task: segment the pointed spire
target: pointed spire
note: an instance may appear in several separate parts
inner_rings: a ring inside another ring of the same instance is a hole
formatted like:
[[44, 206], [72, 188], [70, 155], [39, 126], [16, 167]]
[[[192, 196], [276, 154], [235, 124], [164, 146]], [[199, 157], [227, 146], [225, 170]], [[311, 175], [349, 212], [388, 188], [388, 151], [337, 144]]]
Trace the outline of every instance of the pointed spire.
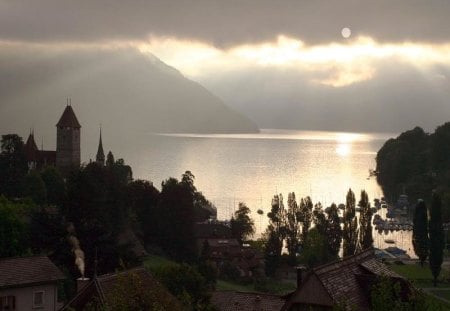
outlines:
[[105, 157], [102, 142], [102, 129], [100, 124], [100, 135], [98, 149], [96, 157], [96, 162], [102, 165], [106, 164], [105, 163]]

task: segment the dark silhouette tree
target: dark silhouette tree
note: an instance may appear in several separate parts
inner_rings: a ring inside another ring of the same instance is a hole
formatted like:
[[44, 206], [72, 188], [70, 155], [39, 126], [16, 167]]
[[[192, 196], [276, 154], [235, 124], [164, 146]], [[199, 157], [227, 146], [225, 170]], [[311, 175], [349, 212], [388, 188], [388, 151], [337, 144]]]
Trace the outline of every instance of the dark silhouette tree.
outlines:
[[28, 167], [24, 150], [24, 144], [22, 138], [16, 134], [9, 134], [7, 135], [2, 135], [1, 143], [0, 164], [0, 170], [1, 174], [0, 183], [0, 193], [10, 198], [19, 197], [22, 195], [22, 183], [24, 178], [28, 171]]
[[106, 164], [106, 166], [111, 167], [115, 164], [114, 156], [113, 155], [111, 151], [109, 151], [107, 155]]
[[419, 200], [415, 208], [415, 211], [413, 219], [413, 234], [412, 238], [413, 246], [414, 250], [420, 261], [421, 266], [423, 267], [424, 263], [428, 256], [429, 252], [429, 244], [428, 227], [428, 223], [427, 208], [423, 200]]
[[442, 205], [440, 196], [436, 193], [433, 193], [432, 198], [432, 202], [430, 210], [430, 219], [428, 224], [429, 228], [429, 237], [430, 243], [429, 260], [430, 268], [433, 275], [433, 283], [435, 287], [437, 284], [437, 279], [440, 273], [443, 260], [443, 251], [445, 246], [443, 225], [442, 218]]
[[33, 170], [28, 173], [25, 177], [23, 183], [23, 195], [33, 200], [37, 205], [42, 205], [46, 202], [47, 196], [47, 191], [46, 186], [40, 175], [37, 171]]
[[349, 256], [355, 254], [358, 238], [357, 218], [355, 214], [356, 213], [355, 208], [355, 196], [352, 190], [350, 188], [346, 197], [346, 204], [344, 212], [344, 218], [343, 241], [343, 257]]
[[360, 208], [359, 229], [359, 246], [360, 250], [363, 250], [373, 246], [372, 227], [371, 221], [372, 215], [369, 199], [367, 193], [363, 190], [361, 193], [361, 198], [358, 204]]
[[311, 198], [309, 196], [305, 198], [300, 200], [299, 213], [299, 215], [298, 220], [302, 223], [301, 244], [303, 244], [305, 240], [306, 241], [309, 230], [311, 226], [312, 221], [313, 205]]
[[19, 256], [24, 254], [27, 248], [26, 224], [22, 221], [26, 206], [10, 202], [4, 197], [0, 195], [0, 258], [7, 257]]
[[337, 258], [338, 256], [342, 241], [342, 230], [339, 217], [338, 207], [334, 203], [326, 210], [327, 220], [326, 235], [329, 247], [329, 251], [333, 258]]
[[301, 228], [301, 224], [299, 221], [300, 212], [299, 209], [294, 192], [288, 194], [288, 200], [287, 202], [288, 206], [286, 216], [286, 237], [287, 249], [289, 254], [290, 262], [291, 264], [295, 264], [296, 260], [296, 256], [300, 242]]
[[280, 262], [282, 249], [284, 240], [286, 235], [285, 221], [286, 213], [284, 207], [282, 194], [273, 196], [271, 210], [267, 215], [269, 219], [269, 225], [265, 233], [265, 238], [266, 242], [264, 250], [265, 258], [265, 266], [267, 275], [273, 276]]
[[47, 191], [47, 203], [59, 206], [65, 201], [66, 195], [66, 188], [64, 180], [62, 176], [58, 170], [54, 166], [49, 166], [44, 169], [41, 173], [41, 177], [45, 184]]
[[242, 243], [246, 239], [252, 236], [255, 231], [255, 227], [253, 219], [249, 216], [250, 210], [244, 202], [239, 202], [238, 210], [236, 210], [233, 216], [230, 221], [231, 229], [233, 236], [238, 239]]

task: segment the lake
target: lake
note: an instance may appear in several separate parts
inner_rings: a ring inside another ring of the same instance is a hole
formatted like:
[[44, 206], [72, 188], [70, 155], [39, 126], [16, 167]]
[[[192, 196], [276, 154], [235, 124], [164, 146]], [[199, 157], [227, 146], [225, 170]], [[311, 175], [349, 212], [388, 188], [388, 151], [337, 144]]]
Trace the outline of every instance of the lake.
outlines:
[[[310, 196], [314, 203], [321, 202], [323, 206], [329, 206], [332, 202], [345, 204], [345, 197], [349, 188], [353, 189], [358, 202], [361, 189], [365, 189], [371, 201], [384, 195], [374, 178], [369, 178], [369, 169], [375, 169], [375, 161], [376, 153], [387, 140], [396, 134], [352, 133], [313, 131], [265, 130], [257, 134], [220, 134], [208, 135], [186, 134], [150, 134], [125, 157], [134, 170], [134, 177], [151, 180], [159, 190], [161, 182], [169, 177], [179, 178], [188, 169], [195, 175], [195, 186], [217, 207], [219, 219], [226, 219], [231, 217], [239, 202], [245, 202], [251, 209], [258, 234], [266, 229], [267, 223], [266, 213], [270, 211], [272, 195], [279, 193], [283, 194], [285, 206], [289, 192], [295, 192], [297, 198]], [[375, 237], [375, 245], [384, 246], [384, 238]], [[259, 208], [265, 212], [263, 216], [256, 213]], [[402, 233], [401, 240], [409, 240]]]

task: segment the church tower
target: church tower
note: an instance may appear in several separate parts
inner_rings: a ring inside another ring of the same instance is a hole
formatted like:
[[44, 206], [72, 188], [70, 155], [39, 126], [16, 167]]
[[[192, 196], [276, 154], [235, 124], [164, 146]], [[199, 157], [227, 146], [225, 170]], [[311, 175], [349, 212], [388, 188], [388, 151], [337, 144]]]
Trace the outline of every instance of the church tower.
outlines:
[[105, 157], [103, 148], [102, 143], [102, 136], [101, 127], [100, 129], [100, 137], [99, 142], [98, 149], [96, 157], [96, 162], [101, 165], [104, 166], [105, 164]]
[[73, 110], [71, 105], [67, 105], [59, 121], [56, 126], [57, 128], [57, 137], [56, 160], [56, 166], [65, 176], [71, 169], [80, 167], [80, 129], [81, 127]]

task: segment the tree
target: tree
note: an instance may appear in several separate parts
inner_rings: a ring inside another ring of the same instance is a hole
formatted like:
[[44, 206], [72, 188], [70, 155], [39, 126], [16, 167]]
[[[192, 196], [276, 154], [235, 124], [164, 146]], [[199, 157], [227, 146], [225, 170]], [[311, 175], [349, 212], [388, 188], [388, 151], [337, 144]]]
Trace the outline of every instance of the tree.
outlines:
[[293, 192], [288, 194], [288, 202], [287, 200], [288, 207], [286, 215], [286, 236], [287, 248], [291, 264], [295, 264], [296, 260], [296, 253], [297, 255], [300, 240], [301, 230], [301, 225], [299, 221], [300, 212], [299, 207], [296, 201], [295, 193]]
[[47, 191], [46, 186], [40, 175], [36, 170], [31, 171], [25, 176], [23, 184], [23, 195], [33, 200], [36, 204], [41, 205], [45, 203], [47, 198]]
[[325, 235], [320, 232], [317, 228], [312, 228], [309, 232], [307, 238], [304, 242], [303, 249], [301, 253], [300, 260], [309, 267], [312, 268], [318, 265], [324, 264], [330, 261], [332, 258], [328, 248], [327, 239]]
[[1, 143], [0, 164], [0, 170], [1, 174], [0, 183], [0, 194], [3, 194], [8, 197], [20, 197], [22, 194], [22, 183], [23, 179], [28, 172], [28, 168], [24, 150], [24, 146], [22, 138], [16, 134], [10, 134], [6, 135], [2, 135]]
[[358, 204], [360, 208], [359, 229], [359, 246], [360, 250], [363, 250], [373, 246], [372, 227], [371, 221], [372, 215], [369, 199], [367, 193], [363, 190], [361, 193], [361, 198]]
[[266, 273], [271, 276], [273, 275], [280, 262], [281, 255], [283, 244], [286, 234], [286, 227], [285, 229], [286, 219], [285, 221], [286, 213], [284, 207], [282, 194], [273, 196], [271, 210], [267, 215], [269, 218], [269, 225], [264, 235], [265, 235], [266, 244], [264, 249], [266, 268]]
[[313, 205], [311, 198], [309, 196], [305, 198], [300, 200], [299, 215], [298, 219], [302, 224], [301, 242], [303, 245], [304, 241], [306, 241], [309, 230], [311, 226], [312, 219]]
[[204, 310], [208, 308], [210, 296], [209, 291], [208, 283], [202, 275], [198, 271], [196, 268], [186, 264], [172, 264], [163, 266], [152, 271], [155, 277], [168, 289], [170, 293], [177, 297], [188, 310]]
[[424, 200], [419, 200], [417, 206], [416, 204], [413, 220], [413, 235], [412, 239], [413, 245], [414, 250], [420, 261], [422, 268], [424, 263], [428, 256], [429, 250], [428, 224], [427, 213], [427, 209]]
[[349, 256], [355, 254], [357, 243], [358, 236], [357, 219], [355, 215], [355, 196], [352, 190], [350, 188], [346, 197], [346, 204], [344, 212], [344, 218], [343, 241], [343, 257]]
[[106, 166], [111, 167], [113, 166], [115, 162], [114, 157], [111, 151], [109, 151], [107, 155], [106, 164]]
[[24, 206], [10, 202], [4, 197], [0, 195], [0, 258], [7, 257], [19, 256], [24, 254], [27, 248], [27, 241], [26, 226], [21, 219], [22, 219], [21, 214], [24, 210], [25, 206]]
[[239, 202], [239, 206], [237, 211], [234, 214], [230, 222], [232, 234], [241, 242], [253, 235], [255, 231], [255, 227], [254, 222], [250, 216], [250, 209], [243, 202]]
[[123, 311], [146, 310], [157, 310], [161, 311], [184, 310], [180, 303], [160, 284], [150, 276], [144, 277], [134, 271], [120, 273], [116, 282], [111, 286], [111, 290], [106, 293], [102, 304], [96, 296], [85, 308], [85, 310], [100, 311]]
[[440, 273], [443, 260], [443, 251], [445, 246], [443, 225], [442, 221], [441, 200], [440, 196], [436, 193], [433, 193], [431, 207], [430, 211], [429, 230], [430, 250], [429, 255], [429, 263], [431, 271], [433, 275], [433, 282], [435, 287], [437, 284], [437, 278]]
[[326, 235], [329, 247], [329, 251], [331, 255], [335, 258], [337, 258], [340, 250], [342, 239], [342, 230], [339, 217], [338, 207], [334, 203], [326, 210], [327, 220]]
[[435, 300], [427, 299], [426, 295], [420, 290], [416, 289], [412, 286], [400, 280], [391, 279], [385, 276], [377, 278], [371, 288], [370, 297], [371, 310], [376, 311], [416, 311], [437, 310], [441, 310]]
[[41, 173], [41, 177], [45, 184], [47, 191], [47, 203], [49, 204], [60, 205], [64, 202], [66, 195], [65, 183], [63, 178], [59, 171], [53, 166], [47, 166]]

